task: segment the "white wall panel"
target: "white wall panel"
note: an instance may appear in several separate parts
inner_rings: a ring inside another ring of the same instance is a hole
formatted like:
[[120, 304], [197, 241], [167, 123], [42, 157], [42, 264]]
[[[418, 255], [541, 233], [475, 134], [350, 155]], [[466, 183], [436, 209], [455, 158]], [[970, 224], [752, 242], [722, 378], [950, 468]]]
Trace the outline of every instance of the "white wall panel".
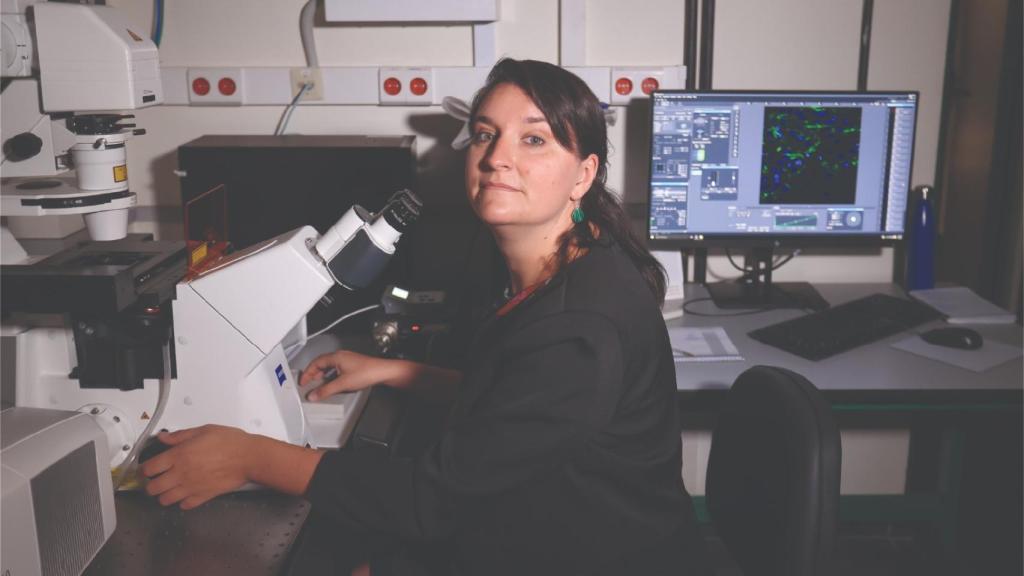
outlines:
[[550, 0], [502, 0], [500, 5], [501, 19], [496, 24], [497, 55], [523, 59], [533, 59], [558, 63], [559, 52], [558, 33], [559, 22], [558, 2]]
[[[848, 0], [717, 0], [713, 82], [717, 88], [806, 89], [853, 89], [856, 85], [862, 3]], [[305, 0], [178, 0], [167, 4], [161, 58], [164, 66], [301, 66], [304, 62], [298, 30], [298, 14]], [[914, 183], [932, 182], [934, 173], [949, 0], [875, 0], [869, 88], [875, 89], [916, 89], [923, 92], [914, 173]], [[172, 175], [177, 146], [201, 135], [213, 133], [271, 133], [283, 109], [278, 106], [223, 109], [160, 107], [139, 112], [140, 124], [150, 130], [146, 136], [134, 139], [128, 151], [132, 186], [140, 195], [140, 205], [168, 206], [160, 215], [175, 215], [179, 190]], [[683, 0], [586, 0], [586, 64], [601, 66], [671, 65], [682, 63], [684, 4]], [[472, 28], [467, 25], [368, 26], [328, 25], [319, 18], [314, 34], [321, 63], [326, 66], [466, 66], [472, 64]], [[436, 136], [421, 129], [425, 123], [416, 116], [433, 116], [428, 125], [437, 125], [439, 109], [311, 106], [298, 108], [292, 119], [289, 132], [315, 133], [418, 134], [420, 154], [435, 147]], [[496, 31], [496, 54], [558, 62], [558, 2], [551, 0], [502, 0]], [[646, 120], [621, 108], [619, 123], [608, 131], [611, 146], [609, 184], [632, 203], [645, 200], [646, 144], [641, 126]], [[777, 278], [819, 281], [890, 281], [892, 250], [853, 256], [801, 256], [779, 271]], [[152, 22], [151, 0], [109, 0], [147, 27]], [[137, 210], [136, 231], [157, 230], [152, 210]], [[711, 273], [731, 278], [733, 271], [724, 260], [712, 258]]]
[[950, 10], [950, 0], [875, 0], [873, 8], [873, 23], [868, 85], [870, 90], [885, 90], [889, 89], [918, 90], [921, 94], [912, 178], [914, 185], [935, 183], [938, 139], [940, 128], [943, 83]]
[[908, 430], [854, 430], [841, 430], [842, 460], [840, 489], [842, 494], [899, 494], [904, 491], [906, 484], [906, 475], [910, 444], [910, 435]]
[[712, 84], [715, 89], [741, 88], [748, 89], [824, 89], [851, 90], [856, 88], [858, 67], [860, 25], [862, 6], [861, 2], [846, 0], [774, 0], [761, 2], [748, 0], [718, 0], [716, 4]]
[[635, 0], [627, 4], [617, 0], [586, 0], [586, 65], [611, 66], [677, 66], [683, 64], [684, 31], [684, 13], [685, 3], [681, 0]]
[[[909, 447], [909, 432], [905, 430], [855, 430], [841, 430], [842, 461], [840, 485], [842, 494], [899, 494], [904, 491]], [[713, 433], [709, 431], [687, 431], [682, 434], [683, 449], [682, 464], [682, 477], [690, 495], [705, 495], [707, 467]]]
[[[160, 49], [161, 65], [168, 66], [303, 66], [305, 62], [299, 32], [299, 13], [306, 0], [176, 0], [165, 3], [163, 39]], [[387, 25], [361, 26], [345, 24], [325, 24], [319, 15], [313, 32], [321, 66], [353, 66], [376, 65], [399, 66], [472, 66], [472, 28], [468, 25], [432, 25], [418, 26]], [[148, 0], [111, 0], [107, 4], [126, 10], [139, 22], [149, 26], [152, 19], [152, 2]]]

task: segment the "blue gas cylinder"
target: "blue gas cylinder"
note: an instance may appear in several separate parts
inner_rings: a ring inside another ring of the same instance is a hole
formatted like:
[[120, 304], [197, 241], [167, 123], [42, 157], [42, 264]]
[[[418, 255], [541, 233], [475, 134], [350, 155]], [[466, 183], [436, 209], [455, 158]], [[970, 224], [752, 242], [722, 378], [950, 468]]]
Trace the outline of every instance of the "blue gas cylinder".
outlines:
[[935, 212], [932, 205], [932, 200], [929, 196], [932, 190], [930, 186], [920, 186], [915, 188], [913, 197], [915, 201], [911, 213], [909, 234], [910, 238], [908, 277], [908, 290], [930, 289], [934, 287], [934, 248], [936, 232]]

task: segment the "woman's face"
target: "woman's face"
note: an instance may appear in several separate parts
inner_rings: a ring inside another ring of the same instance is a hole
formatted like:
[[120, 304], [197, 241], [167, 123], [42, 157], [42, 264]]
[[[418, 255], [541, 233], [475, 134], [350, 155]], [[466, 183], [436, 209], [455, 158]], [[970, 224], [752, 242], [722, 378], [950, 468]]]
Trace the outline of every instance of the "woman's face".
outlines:
[[512, 84], [500, 84], [493, 90], [480, 107], [471, 131], [472, 137], [466, 160], [466, 180], [468, 197], [477, 216], [492, 228], [504, 226], [528, 226], [544, 233], [557, 234], [571, 226], [571, 210], [588, 190], [596, 173], [597, 157], [593, 154], [582, 160], [572, 151], [566, 149], [556, 140], [544, 115], [520, 88]]

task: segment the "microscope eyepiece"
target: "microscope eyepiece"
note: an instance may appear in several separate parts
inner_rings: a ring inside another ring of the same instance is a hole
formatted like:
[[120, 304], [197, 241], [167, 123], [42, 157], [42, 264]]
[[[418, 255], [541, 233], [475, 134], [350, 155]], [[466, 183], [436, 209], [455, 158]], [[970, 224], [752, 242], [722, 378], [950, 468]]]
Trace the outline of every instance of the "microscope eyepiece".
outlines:
[[402, 233], [419, 218], [422, 207], [422, 203], [418, 197], [411, 191], [407, 189], [403, 189], [393, 194], [386, 205], [381, 212], [388, 224], [398, 232]]

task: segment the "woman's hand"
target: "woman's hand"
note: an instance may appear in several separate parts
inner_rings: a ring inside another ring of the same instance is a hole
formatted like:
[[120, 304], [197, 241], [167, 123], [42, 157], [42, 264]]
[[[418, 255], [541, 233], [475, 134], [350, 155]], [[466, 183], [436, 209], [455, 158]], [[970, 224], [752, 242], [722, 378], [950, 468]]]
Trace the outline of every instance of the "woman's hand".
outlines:
[[358, 391], [379, 384], [401, 387], [405, 387], [415, 376], [408, 363], [398, 360], [379, 358], [345, 350], [332, 353], [321, 355], [313, 360], [303, 371], [299, 382], [300, 387], [324, 376], [333, 369], [337, 373], [336, 377], [309, 393], [307, 397], [310, 401], [317, 401], [337, 393]]
[[159, 502], [165, 506], [180, 503], [182, 510], [194, 508], [219, 495], [235, 490], [251, 480], [253, 467], [256, 463], [254, 453], [255, 437], [237, 428], [214, 425], [207, 425], [196, 428], [186, 429], [172, 433], [161, 432], [158, 439], [170, 448], [143, 463], [141, 471], [149, 480], [145, 489], [150, 495], [158, 496]]

